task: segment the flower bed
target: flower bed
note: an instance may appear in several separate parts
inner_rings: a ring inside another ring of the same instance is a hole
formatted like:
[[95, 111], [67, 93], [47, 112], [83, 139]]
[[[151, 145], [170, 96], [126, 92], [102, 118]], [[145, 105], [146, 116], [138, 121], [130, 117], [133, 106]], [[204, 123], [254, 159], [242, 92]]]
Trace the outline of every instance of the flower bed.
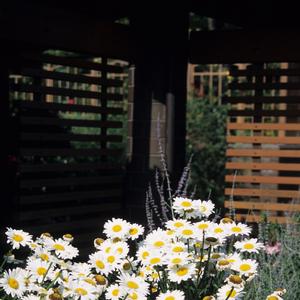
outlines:
[[[92, 300], [96, 299], [167, 300], [199, 299], [214, 300], [242, 299], [246, 288], [257, 274], [258, 266], [256, 255], [264, 246], [254, 238], [250, 238], [251, 229], [248, 225], [234, 222], [231, 218], [224, 218], [217, 222], [213, 217], [214, 205], [211, 200], [205, 201], [176, 197], [170, 205], [173, 218], [165, 223], [162, 228], [158, 228], [146, 233], [143, 226], [130, 223], [125, 220], [113, 218], [105, 223], [103, 232], [106, 237], [94, 239], [95, 252], [91, 254], [87, 262], [75, 262], [71, 261], [80, 253], [72, 244], [73, 237], [67, 233], [61, 238], [55, 239], [48, 232], [33, 240], [31, 235], [21, 230], [6, 229], [7, 241], [12, 248], [1, 266], [0, 293], [2, 299], [21, 299], [28, 300], [47, 299], [51, 300], [72, 299]], [[21, 247], [29, 247], [30, 254], [23, 265], [13, 268], [11, 264], [16, 263], [13, 252]], [[267, 297], [268, 300], [280, 300], [285, 291], [279, 289]]]

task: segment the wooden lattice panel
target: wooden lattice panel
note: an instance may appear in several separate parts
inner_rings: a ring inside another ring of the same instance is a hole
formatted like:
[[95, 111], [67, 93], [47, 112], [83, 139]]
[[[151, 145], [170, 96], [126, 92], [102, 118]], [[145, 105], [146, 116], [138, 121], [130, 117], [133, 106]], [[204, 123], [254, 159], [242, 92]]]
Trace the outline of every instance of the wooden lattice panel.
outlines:
[[120, 165], [122, 134], [123, 124], [120, 117], [123, 113], [123, 81], [118, 79], [118, 74], [124, 74], [124, 67], [109, 64], [108, 59], [61, 56], [62, 55], [25, 55], [20, 58], [20, 63], [12, 68], [10, 74], [10, 86], [11, 104], [14, 116], [12, 120], [16, 135], [14, 151], [13, 155], [17, 157], [15, 194], [16, 212], [14, 216], [16, 225], [35, 234], [47, 231], [57, 235], [68, 232], [76, 236], [79, 242], [91, 250], [92, 246], [91, 242], [99, 233], [101, 223], [109, 217], [120, 215], [122, 204], [122, 169]]
[[223, 102], [232, 104], [228, 114], [227, 135], [228, 148], [226, 152], [227, 158], [226, 168], [228, 171], [225, 179], [227, 186], [224, 192], [231, 201], [225, 201], [225, 207], [235, 209], [237, 220], [245, 219], [251, 222], [260, 220], [262, 211], [267, 211], [268, 221], [282, 223], [291, 221], [291, 215], [300, 211], [299, 199], [300, 169], [300, 124], [298, 117], [300, 117], [300, 69], [288, 68], [287, 64], [260, 64], [258, 65], [248, 65], [245, 69], [245, 65], [235, 66], [229, 71], [233, 81], [229, 84], [232, 96], [223, 98]]

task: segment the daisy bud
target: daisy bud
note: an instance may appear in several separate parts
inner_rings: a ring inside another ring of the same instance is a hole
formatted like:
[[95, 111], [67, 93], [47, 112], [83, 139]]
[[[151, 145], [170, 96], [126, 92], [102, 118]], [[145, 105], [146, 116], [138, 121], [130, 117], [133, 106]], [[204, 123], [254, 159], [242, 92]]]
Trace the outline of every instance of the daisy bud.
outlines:
[[226, 218], [221, 219], [220, 222], [224, 224], [230, 224], [234, 222], [231, 218], [226, 217]]
[[123, 268], [126, 272], [127, 271], [131, 269], [131, 267], [130, 263], [126, 262], [123, 264]]
[[101, 238], [97, 238], [95, 239], [94, 240], [94, 246], [96, 249], [100, 249], [99, 248], [104, 241], [105, 240]]
[[63, 237], [64, 240], [68, 242], [71, 242], [75, 239], [74, 238], [71, 234], [64, 234]]
[[53, 292], [55, 293], [49, 295], [49, 299], [52, 300], [62, 300], [63, 299], [61, 295], [57, 292]]
[[102, 275], [95, 275], [95, 277], [94, 277], [96, 281], [99, 285], [105, 285], [106, 283], [106, 278]]
[[219, 242], [219, 240], [217, 238], [213, 237], [208, 237], [205, 239], [205, 243], [210, 246], [213, 246], [218, 244]]
[[215, 298], [216, 297], [212, 296], [208, 295], [210, 296], [206, 296], [201, 299], [203, 300], [215, 300]]

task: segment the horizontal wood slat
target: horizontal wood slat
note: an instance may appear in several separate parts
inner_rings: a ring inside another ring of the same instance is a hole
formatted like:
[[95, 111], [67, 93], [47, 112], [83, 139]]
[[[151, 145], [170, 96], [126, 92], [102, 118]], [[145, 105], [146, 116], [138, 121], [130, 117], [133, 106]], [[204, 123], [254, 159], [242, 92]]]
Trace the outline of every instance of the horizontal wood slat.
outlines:
[[[257, 210], [266, 211], [283, 211], [296, 212], [300, 211], [300, 204], [289, 203], [285, 203], [263, 202], [258, 202], [238, 201], [233, 201], [234, 208], [239, 209]], [[224, 202], [225, 208], [230, 208], [232, 204], [231, 203], [230, 201], [226, 201]]]
[[[243, 221], [251, 223], [257, 222], [258, 223], [262, 221], [263, 220], [262, 216], [258, 215], [252, 215], [240, 214], [236, 214], [234, 218], [238, 221]], [[288, 224], [295, 223], [290, 217], [278, 216], [268, 216], [267, 219], [268, 222], [282, 224]]]
[[300, 131], [300, 124], [298, 123], [276, 123], [278, 124], [272, 123], [227, 123], [227, 129], [232, 130], [279, 130], [296, 131]]
[[236, 162], [227, 162], [226, 164], [226, 168], [229, 169], [237, 170], [241, 169], [256, 170], [274, 170], [293, 171], [300, 171], [300, 164], [296, 164], [292, 163], [289, 164], [285, 163], [256, 163]]
[[254, 117], [273, 116], [279, 116], [294, 117], [298, 117], [300, 114], [300, 110], [270, 110], [249, 110], [251, 109], [237, 110], [233, 109], [228, 112], [228, 116], [247, 116]]
[[88, 76], [77, 74], [70, 74], [70, 73], [50, 71], [37, 69], [24, 68], [24, 69], [19, 70], [15, 70], [14, 74], [18, 74], [24, 76], [38, 78], [44, 78], [56, 80], [67, 81], [73, 82], [84, 83], [98, 85], [103, 85], [111, 87], [119, 87], [123, 85], [123, 84], [121, 80], [113, 79], [103, 79], [99, 77], [92, 76]]
[[226, 104], [228, 103], [232, 104], [245, 103], [250, 104], [271, 103], [300, 103], [300, 97], [298, 96], [232, 96], [230, 97], [223, 97], [222, 99], [222, 103]]
[[225, 177], [225, 181], [231, 183], [235, 182], [244, 183], [259, 183], [280, 184], [291, 184], [300, 185], [300, 177], [294, 177], [286, 176], [288, 177], [280, 176], [246, 176], [238, 175], [237, 176], [231, 175], [226, 175]]
[[26, 221], [44, 218], [48, 218], [52, 216], [64, 216], [77, 215], [92, 214], [119, 209], [121, 208], [121, 204], [119, 203], [107, 203], [103, 204], [100, 203], [96, 205], [79, 206], [77, 207], [71, 206], [59, 208], [35, 210], [27, 211], [21, 211], [20, 214], [20, 221]]
[[115, 171], [122, 170], [121, 166], [115, 165], [114, 164], [101, 162], [102, 163], [71, 163], [65, 164], [55, 163], [41, 164], [37, 165], [31, 164], [21, 164], [20, 167], [20, 172], [25, 173], [30, 173], [53, 172], [82, 172], [104, 170], [110, 170]]
[[284, 89], [291, 90], [295, 90], [300, 89], [300, 83], [298, 82], [289, 82], [285, 83], [281, 82], [272, 83], [274, 82], [266, 83], [258, 83], [244, 82], [240, 83], [236, 82], [232, 82], [228, 84], [228, 88], [232, 90], [262, 90], [260, 89], [267, 90], [273, 89], [277, 90]]
[[51, 64], [55, 64], [59, 65], [76, 67], [84, 69], [88, 69], [100, 71], [104, 71], [112, 73], [120, 73], [124, 72], [124, 68], [120, 66], [109, 65], [107, 64], [103, 64], [85, 59], [83, 58], [67, 57], [48, 55], [42, 55], [42, 56], [26, 54], [22, 54], [22, 56], [26, 59], [30, 61], [34, 61]]
[[114, 135], [103, 135], [83, 134], [61, 133], [53, 134], [55, 133], [22, 133], [21, 132], [20, 137], [22, 141], [72, 141], [93, 142], [99, 142], [103, 141], [114, 142], [122, 142], [123, 137], [122, 136]]
[[[100, 102], [104, 94], [100, 92], [89, 91], [83, 90], [79, 90], [63, 88], [62, 88], [39, 86], [20, 84], [16, 84], [12, 83], [11, 82], [10, 87], [13, 91], [33, 93], [36, 93], [48, 95], [53, 95], [73, 97], [83, 98], [98, 99]], [[108, 93], [104, 95], [106, 99], [116, 101], [121, 101], [123, 100], [123, 96], [119, 94], [112, 94]]]
[[300, 150], [282, 150], [262, 149], [227, 149], [226, 152], [226, 156], [231, 157], [281, 157], [300, 157]]
[[274, 69], [253, 69], [249, 68], [245, 69], [239, 69], [234, 68], [230, 69], [230, 75], [234, 77], [256, 76], [299, 76], [300, 74], [300, 69], [290, 69], [292, 68], [286, 69], [278, 69], [280, 68]]
[[19, 100], [15, 100], [16, 105], [17, 105], [21, 108], [28, 108], [32, 110], [38, 110], [38, 111], [42, 110], [55, 111], [62, 111], [67, 112], [65, 111], [78, 112], [92, 113], [99, 114], [123, 114], [124, 112], [122, 108], [110, 107], [93, 106], [89, 105], [69, 104], [55, 103], [44, 103], [29, 101]]
[[107, 121], [93, 120], [71, 119], [66, 119], [51, 117], [21, 117], [20, 119], [22, 124], [39, 125], [54, 125], [65, 126], [86, 127], [97, 127], [102, 128], [100, 127], [115, 128], [122, 128], [123, 124], [122, 122], [114, 121]]
[[[234, 196], [253, 196], [263, 197], [261, 196], [270, 197], [276, 197], [281, 198], [285, 197], [292, 198], [299, 198], [300, 194], [300, 192], [296, 190], [297, 191], [291, 190], [276, 190], [258, 189], [242, 188], [244, 189], [239, 188], [235, 188], [233, 191]], [[226, 188], [225, 191], [225, 195], [230, 195], [232, 194], [232, 190], [231, 188]]]
[[25, 189], [45, 186], [50, 187], [65, 186], [74, 185], [78, 186], [87, 185], [101, 184], [106, 183], [121, 183], [123, 177], [121, 176], [108, 176], [86, 177], [81, 177], [77, 176], [75, 177], [60, 177], [49, 179], [22, 179], [20, 183], [20, 187]]
[[[80, 200], [94, 199], [98, 199], [108, 197], [119, 197], [122, 193], [121, 189], [114, 189], [112, 190], [103, 190], [81, 191], [72, 192], [58, 193], [51, 193], [35, 195], [23, 196], [20, 197], [20, 203], [24, 205], [35, 204], [55, 203], [64, 202], [70, 202]], [[100, 206], [105, 204], [98, 203]]]
[[254, 143], [273, 144], [300, 144], [300, 137], [275, 137], [257, 136], [227, 136], [227, 142], [230, 143]]
[[91, 156], [110, 155], [114, 155], [121, 154], [123, 150], [121, 149], [88, 149], [84, 148], [80, 149], [64, 149], [62, 148], [54, 149], [32, 148], [21, 148], [19, 153], [23, 156], [76, 156], [74, 157], [81, 156]]

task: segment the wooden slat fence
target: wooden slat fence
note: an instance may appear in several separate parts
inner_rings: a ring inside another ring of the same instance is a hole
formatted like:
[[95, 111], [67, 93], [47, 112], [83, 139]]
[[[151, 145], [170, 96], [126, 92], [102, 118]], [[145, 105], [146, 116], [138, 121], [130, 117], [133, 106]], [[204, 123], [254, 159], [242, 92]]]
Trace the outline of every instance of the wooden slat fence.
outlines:
[[[124, 114], [124, 102], [126, 98], [123, 88], [127, 62], [122, 65], [115, 65], [108, 58], [88, 58], [80, 56], [66, 56], [59, 53], [39, 55], [22, 54], [18, 59], [19, 64], [10, 69], [10, 86], [11, 104], [13, 113], [12, 124], [16, 138], [13, 154], [16, 158], [16, 183], [15, 194], [16, 212], [14, 217], [15, 225], [36, 234], [48, 231], [57, 236], [67, 232], [72, 234], [78, 239], [77, 246], [92, 251], [93, 238], [100, 234], [102, 224], [108, 217], [121, 215], [123, 171], [121, 158], [123, 152], [122, 137]], [[119, 75], [123, 75], [121, 80]]]
[[292, 215], [300, 211], [299, 201], [300, 197], [300, 118], [300, 69], [290, 68], [286, 63], [266, 64], [248, 65], [245, 69], [245, 65], [233, 66], [230, 71], [233, 80], [229, 85], [232, 96], [223, 98], [223, 102], [231, 105], [228, 116], [227, 131], [227, 139], [228, 147], [226, 152], [227, 158], [226, 168], [227, 170], [225, 194], [229, 200], [225, 201], [225, 207], [234, 210], [237, 220], [244, 220], [255, 223], [261, 219], [262, 212], [266, 211], [268, 221], [281, 223], [294, 222]]

